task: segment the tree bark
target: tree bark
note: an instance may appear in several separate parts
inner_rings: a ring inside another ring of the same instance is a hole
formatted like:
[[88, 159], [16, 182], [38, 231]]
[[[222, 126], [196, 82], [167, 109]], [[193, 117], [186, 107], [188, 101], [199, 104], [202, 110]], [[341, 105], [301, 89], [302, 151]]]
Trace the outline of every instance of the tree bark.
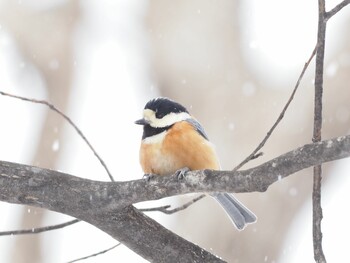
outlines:
[[124, 182], [105, 182], [89, 180], [52, 170], [26, 165], [0, 161], [0, 201], [18, 204], [22, 204], [40, 207], [72, 216], [90, 223], [124, 244], [144, 258], [153, 262], [174, 262], [174, 258], [180, 262], [224, 262], [210, 253], [173, 233], [145, 215], [132, 206], [133, 203], [181, 194], [197, 192], [241, 192], [266, 191], [271, 184], [303, 169], [327, 162], [350, 156], [350, 135], [348, 135], [303, 146], [273, 159], [257, 167], [242, 171], [217, 171], [211, 170], [189, 171], [183, 179], [178, 179], [176, 175], [158, 177], [154, 176], [149, 180], [144, 179]]

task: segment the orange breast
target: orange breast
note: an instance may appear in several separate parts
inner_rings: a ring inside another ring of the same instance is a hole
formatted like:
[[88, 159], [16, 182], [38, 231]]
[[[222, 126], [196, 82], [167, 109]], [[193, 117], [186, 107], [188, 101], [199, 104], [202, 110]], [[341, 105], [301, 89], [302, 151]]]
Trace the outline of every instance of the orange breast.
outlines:
[[187, 167], [191, 170], [212, 169], [220, 169], [220, 165], [212, 144], [205, 139], [193, 129], [192, 125], [185, 121], [177, 123], [168, 131], [162, 141], [154, 143], [142, 143], [140, 151], [140, 159], [141, 165], [145, 173], [150, 173], [162, 175], [172, 174], [179, 169]]

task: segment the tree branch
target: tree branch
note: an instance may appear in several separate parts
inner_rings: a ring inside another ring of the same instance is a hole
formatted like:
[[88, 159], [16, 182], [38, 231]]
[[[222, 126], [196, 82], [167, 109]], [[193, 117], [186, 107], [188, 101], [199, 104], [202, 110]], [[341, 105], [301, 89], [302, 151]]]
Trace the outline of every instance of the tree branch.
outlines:
[[238, 165], [232, 171], [236, 171], [251, 160], [255, 159], [257, 158], [263, 154], [262, 152], [258, 153], [258, 152], [265, 144], [275, 129], [283, 118], [290, 104], [294, 98], [294, 97], [302, 79], [309, 65], [316, 53], [316, 47], [315, 47], [308, 60], [304, 65], [304, 66], [301, 72], [294, 88], [288, 100], [277, 119], [264, 138], [254, 151], [247, 157]]
[[184, 210], [196, 202], [200, 200], [206, 196], [205, 194], [202, 194], [197, 197], [182, 205], [173, 209], [168, 209], [172, 206], [168, 205], [158, 207], [150, 208], [146, 208], [138, 209], [139, 211], [144, 212], [152, 212], [156, 211], [161, 212], [165, 214], [171, 214]]
[[83, 133], [73, 121], [65, 114], [54, 105], [51, 103], [45, 100], [41, 100], [19, 96], [0, 91], [0, 95], [6, 96], [12, 98], [28, 102], [44, 105], [61, 116], [74, 128], [77, 133], [83, 140], [87, 145], [104, 168], [108, 175], [111, 181], [115, 181], [107, 166], [103, 160], [91, 144]]
[[[47, 169], [26, 165], [0, 161], [0, 200], [12, 203], [25, 204], [45, 208], [67, 214], [71, 210], [82, 211], [76, 215], [78, 219], [87, 212], [83, 210], [91, 209], [98, 211], [120, 209], [134, 203], [150, 200], [154, 200], [175, 195], [199, 192], [233, 192], [240, 193], [244, 192], [265, 191], [270, 185], [278, 180], [296, 172], [322, 163], [348, 157], [350, 156], [350, 135], [348, 135], [316, 143], [308, 144], [275, 158], [254, 168], [235, 172], [210, 170], [192, 171], [186, 173], [185, 179], [179, 181], [176, 175], [164, 176], [154, 176], [148, 181], [143, 179], [123, 182], [108, 182], [94, 181]], [[70, 201], [75, 199], [77, 202]]]
[[[313, 142], [317, 142], [321, 141], [322, 123], [322, 113], [323, 81], [324, 61], [325, 45], [326, 21], [325, 0], [318, 0], [319, 19], [318, 22], [317, 47], [316, 56], [315, 81], [314, 110], [314, 119]], [[323, 216], [321, 204], [321, 191], [322, 169], [322, 165], [316, 165], [313, 170], [313, 187], [312, 196], [313, 218], [313, 236], [314, 258], [316, 262], [321, 263], [326, 262], [325, 256], [323, 252], [322, 243], [321, 221]]]
[[92, 254], [88, 256], [83, 257], [73, 260], [72, 260], [66, 263], [72, 263], [87, 259], [93, 257], [98, 256], [105, 253], [110, 251], [119, 246], [120, 244], [121, 246], [121, 243], [117, 243], [117, 244], [109, 248], [104, 250], [97, 253]]
[[323, 163], [343, 158], [350, 156], [350, 135], [333, 139], [306, 145], [282, 155], [254, 168], [242, 171], [220, 171], [208, 170], [188, 172], [183, 180], [178, 180], [176, 175], [152, 177], [149, 181], [143, 179], [124, 182], [106, 182], [94, 181], [77, 177], [56, 171], [25, 165], [0, 161], [0, 201], [35, 206], [66, 214], [83, 220], [95, 226], [130, 248], [144, 258], [153, 262], [173, 262], [173, 258], [181, 258], [188, 262], [223, 262], [221, 260], [203, 249], [189, 242], [168, 230], [130, 205], [142, 201], [159, 199], [164, 197], [188, 193], [201, 192], [243, 192], [266, 191], [271, 184], [298, 171]]
[[[76, 219], [75, 219], [59, 224], [42, 227], [36, 227], [34, 228], [17, 230], [3, 231], [0, 232], [0, 236], [9, 236], [29, 234], [36, 234], [59, 229], [69, 226], [76, 223], [80, 222], [80, 220]], [[207, 195], [203, 194], [193, 199], [192, 200], [178, 207], [172, 209], [168, 209], [172, 206], [168, 205], [162, 206], [159, 207], [147, 208], [138, 209], [139, 211], [144, 212], [161, 212], [168, 215], [184, 210], [192, 205], [206, 196]]]
[[350, 0], [345, 0], [343, 1], [336, 6], [331, 10], [328, 12], [326, 12], [326, 18], [325, 16], [326, 21], [328, 20], [350, 3]]
[[6, 231], [0, 232], [0, 236], [15, 235], [32, 234], [36, 234], [48, 231], [54, 230], [61, 229], [67, 226], [80, 222], [80, 220], [76, 219], [72, 220], [71, 220], [64, 223], [48, 226], [35, 228], [18, 230]]

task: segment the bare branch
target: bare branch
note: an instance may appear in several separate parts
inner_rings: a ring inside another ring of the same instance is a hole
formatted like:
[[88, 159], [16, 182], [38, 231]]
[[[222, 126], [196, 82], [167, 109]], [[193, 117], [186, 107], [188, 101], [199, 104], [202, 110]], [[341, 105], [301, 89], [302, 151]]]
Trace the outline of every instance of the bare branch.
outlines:
[[122, 244], [120, 243], [117, 244], [105, 250], [101, 251], [97, 253], [95, 253], [91, 255], [80, 258], [67, 262], [67, 263], [71, 263], [76, 262], [87, 259], [93, 257], [98, 256], [107, 252], [111, 250], [112, 250]]
[[333, 8], [333, 9], [328, 12], [326, 12], [326, 18], [325, 16], [326, 21], [328, 20], [341, 10], [350, 3], [350, 0], [345, 0], [343, 1]]
[[[57, 113], [67, 121], [75, 130], [82, 139], [88, 146], [100, 162], [106, 171], [111, 181], [115, 181], [109, 170], [107, 166], [103, 160], [98, 154], [94, 148], [83, 133], [73, 121], [66, 115], [54, 105], [44, 100], [39, 100], [15, 95], [0, 91], [0, 95], [6, 96], [17, 99], [33, 103], [41, 104], [47, 106], [51, 110]], [[35, 234], [44, 232], [58, 229], [63, 228], [72, 224], [79, 222], [81, 220], [74, 219], [76, 220], [69, 221], [65, 223], [44, 227], [35, 228], [19, 230], [7, 231], [0, 232], [0, 236], [12, 235]]]
[[[326, 20], [325, 0], [318, 0], [319, 19], [318, 22], [317, 47], [316, 56], [315, 81], [314, 111], [314, 117], [313, 142], [317, 142], [321, 141], [322, 125], [322, 108], [323, 86], [324, 57], [325, 49]], [[317, 263], [324, 263], [326, 261], [322, 246], [322, 239], [321, 222], [323, 215], [322, 216], [321, 197], [322, 168], [320, 164], [314, 167], [313, 172], [313, 190], [312, 195], [313, 217], [313, 236], [314, 258]]]
[[[326, 162], [350, 156], [350, 135], [306, 145], [282, 155], [254, 168], [242, 171], [220, 171], [208, 170], [187, 172], [183, 180], [179, 180], [176, 175], [153, 177], [149, 180], [139, 180], [123, 182], [102, 182], [85, 179], [55, 171], [31, 166], [0, 161], [0, 201], [36, 206], [66, 214], [88, 222], [115, 238], [146, 259], [155, 262], [171, 262], [175, 258], [181, 257], [186, 262], [223, 262], [210, 253], [171, 232], [130, 205], [142, 201], [159, 199], [164, 197], [188, 193], [201, 192], [243, 192], [266, 191], [271, 184], [300, 170]], [[163, 244], [167, 244], [166, 253]]]
[[258, 152], [265, 144], [279, 123], [283, 118], [285, 113], [294, 97], [295, 94], [306, 71], [316, 52], [316, 47], [315, 47], [310, 57], [306, 63], [305, 64], [301, 73], [299, 77], [292, 93], [286, 104], [283, 109], [276, 121], [267, 134], [255, 150], [245, 159], [238, 165], [233, 169], [233, 171], [237, 171], [239, 169], [248, 162], [261, 156], [263, 154]]
[[48, 231], [60, 229], [73, 224], [80, 222], [81, 221], [77, 219], [73, 219], [75, 220], [68, 221], [64, 223], [59, 224], [50, 226], [35, 228], [21, 230], [17, 230], [7, 231], [0, 232], [0, 236], [16, 235], [31, 234], [36, 234]]
[[173, 209], [168, 209], [172, 206], [168, 205], [159, 207], [151, 208], [138, 209], [140, 210], [138, 211], [146, 212], [150, 212], [157, 211], [162, 212], [166, 214], [172, 214], [183, 210], [187, 208], [193, 204], [206, 196], [205, 194], [202, 194], [195, 198], [194, 198], [190, 201], [184, 204], [183, 205]]
[[167, 205], [158, 207], [150, 208], [142, 208], [138, 209], [139, 211], [144, 212], [152, 212], [156, 211], [160, 212], [167, 213], [167, 209], [171, 207], [171, 205]]
[[93, 181], [52, 170], [44, 169], [32, 166], [0, 161], [0, 200], [12, 203], [25, 204], [45, 208], [63, 213], [76, 209], [76, 213], [69, 215], [80, 218], [91, 210], [101, 211], [113, 209], [120, 209], [133, 203], [156, 199], [181, 194], [200, 192], [208, 193], [213, 192], [244, 192], [265, 191], [270, 185], [278, 180], [296, 172], [322, 163], [348, 157], [350, 156], [350, 135], [348, 135], [316, 143], [308, 144], [275, 158], [254, 168], [240, 171], [217, 171], [213, 170], [189, 171], [183, 180], [178, 180], [177, 175], [163, 176], [155, 176], [148, 180], [143, 179], [130, 181], [116, 182], [109, 182]]
[[38, 100], [36, 99], [19, 96], [0, 91], [0, 95], [1, 95], [21, 100], [33, 103], [41, 104], [46, 106], [50, 108], [52, 110], [57, 113], [65, 119], [75, 130], [88, 146], [90, 149], [94, 154], [106, 171], [111, 181], [115, 181], [107, 166], [105, 163], [90, 143], [86, 137], [83, 133], [71, 119], [61, 111], [54, 105], [47, 101], [43, 100]]

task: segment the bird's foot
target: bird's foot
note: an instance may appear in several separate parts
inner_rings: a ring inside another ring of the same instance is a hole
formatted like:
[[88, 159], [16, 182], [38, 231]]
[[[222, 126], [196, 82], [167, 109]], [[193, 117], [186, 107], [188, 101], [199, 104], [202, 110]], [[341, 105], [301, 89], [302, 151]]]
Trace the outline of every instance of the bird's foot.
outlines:
[[178, 180], [183, 180], [185, 178], [186, 172], [187, 172], [191, 170], [187, 167], [183, 167], [185, 168], [182, 168], [176, 171], [175, 174]]
[[144, 174], [142, 178], [143, 179], [147, 181], [148, 182], [157, 175], [153, 174], [149, 173], [150, 174]]

